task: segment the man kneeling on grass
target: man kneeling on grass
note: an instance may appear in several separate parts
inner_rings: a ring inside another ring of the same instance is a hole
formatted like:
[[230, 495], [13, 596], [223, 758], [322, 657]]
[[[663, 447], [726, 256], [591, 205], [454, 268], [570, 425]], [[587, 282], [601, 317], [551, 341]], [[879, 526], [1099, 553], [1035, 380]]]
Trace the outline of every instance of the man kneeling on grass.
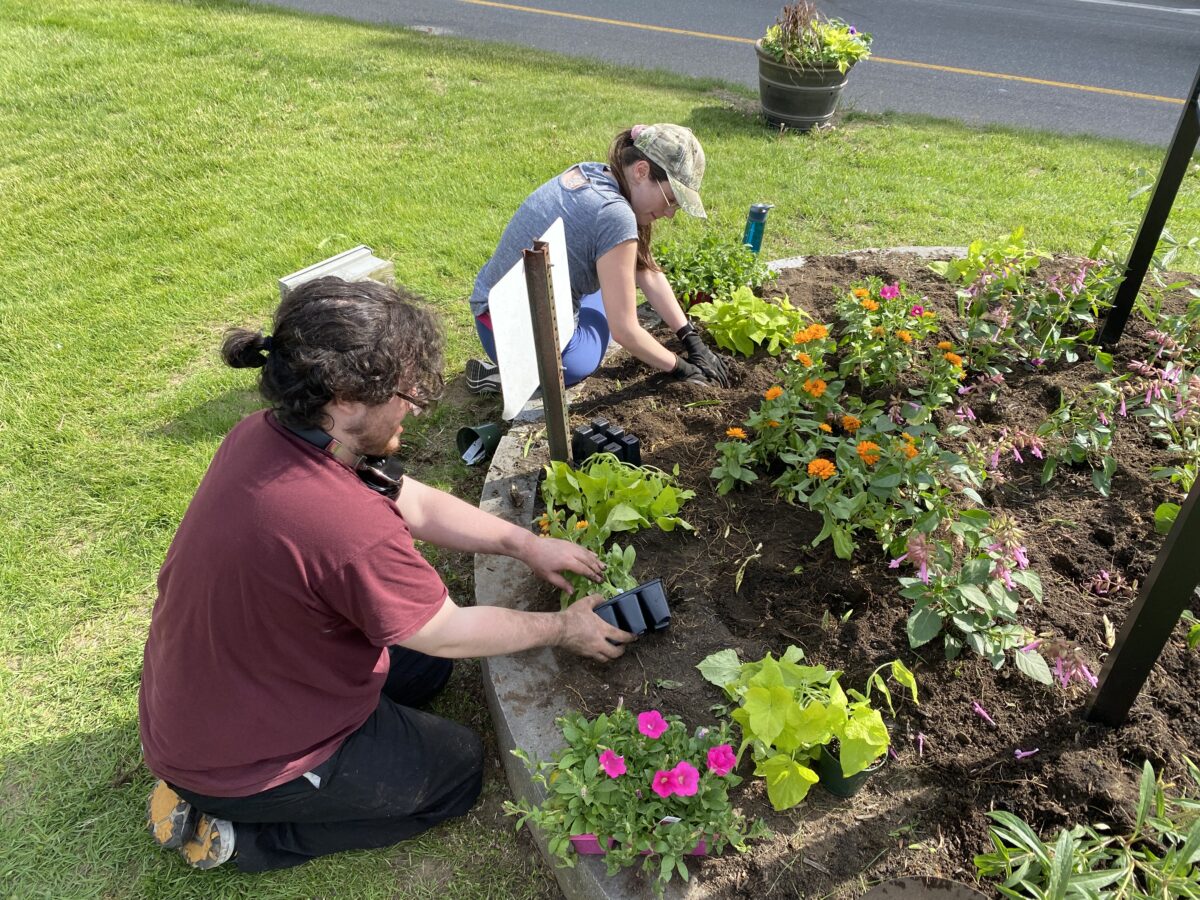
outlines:
[[417, 416], [434, 402], [440, 382], [442, 340], [432, 315], [417, 302], [379, 284], [323, 278], [291, 290], [275, 314], [273, 336], [236, 328], [224, 338], [222, 357], [232, 367], [261, 367], [260, 391], [273, 408], [245, 418], [225, 436], [180, 525], [163, 565], [145, 653], [139, 709], [141, 739], [146, 763], [159, 779], [148, 802], [149, 829], [157, 844], [179, 851], [197, 869], [229, 862], [248, 873], [293, 866], [327, 853], [391, 845], [470, 810], [482, 787], [482, 750], [477, 736], [465, 727], [419, 710], [446, 684], [455, 658], [503, 654], [554, 645], [602, 662], [620, 656], [631, 635], [610, 626], [591, 611], [601, 597], [593, 595], [558, 613], [527, 613], [496, 607], [459, 607], [414, 545], [414, 538], [457, 551], [511, 555], [551, 584], [567, 589], [564, 570], [599, 579], [602, 565], [594, 554], [569, 542], [538, 537], [400, 473], [394, 458], [406, 415]]

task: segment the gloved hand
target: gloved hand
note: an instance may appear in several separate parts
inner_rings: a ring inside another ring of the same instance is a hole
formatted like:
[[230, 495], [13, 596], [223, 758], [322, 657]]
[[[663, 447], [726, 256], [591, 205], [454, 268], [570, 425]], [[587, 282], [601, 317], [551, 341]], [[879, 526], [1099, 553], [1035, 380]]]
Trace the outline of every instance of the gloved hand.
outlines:
[[710, 384], [709, 379], [701, 369], [693, 365], [682, 357], [676, 354], [676, 366], [670, 373], [673, 378], [679, 380], [697, 384]]
[[706, 346], [692, 324], [688, 322], [675, 333], [684, 347], [684, 355], [688, 362], [700, 369], [709, 381], [727, 388], [730, 383], [729, 373], [724, 362]]

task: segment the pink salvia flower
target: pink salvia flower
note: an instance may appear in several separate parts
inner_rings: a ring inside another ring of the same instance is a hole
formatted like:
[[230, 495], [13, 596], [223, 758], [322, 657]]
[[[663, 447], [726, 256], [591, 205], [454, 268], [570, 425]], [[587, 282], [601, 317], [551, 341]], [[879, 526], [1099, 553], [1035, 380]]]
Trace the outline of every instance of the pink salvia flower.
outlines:
[[1014, 560], [1017, 562], [1019, 568], [1023, 570], [1028, 568], [1029, 562], [1026, 550], [1024, 547], [1015, 547], [1012, 552]]
[[671, 772], [670, 777], [674, 779], [674, 794], [685, 797], [696, 795], [698, 789], [699, 775], [697, 768], [687, 761], [680, 761]]
[[979, 702], [972, 700], [972, 710], [986, 722], [994, 728], [998, 728], [997, 724]]
[[1018, 448], [1014, 445], [1012, 448], [1012, 453], [1015, 461], [1022, 464], [1023, 460]]
[[638, 729], [640, 733], [653, 739], [657, 739], [669, 728], [661, 713], [655, 710], [639, 713], [637, 720]]
[[900, 293], [898, 285], [898, 282], [881, 287], [879, 295], [882, 299], [894, 299], [898, 297]]
[[659, 796], [665, 798], [671, 796], [675, 791], [676, 779], [672, 772], [663, 770], [657, 770], [652, 780], [652, 789]]
[[709, 748], [707, 755], [707, 766], [710, 771], [719, 776], [724, 776], [730, 773], [736, 765], [736, 756], [728, 743]]
[[608, 777], [613, 778], [626, 774], [626, 765], [623, 757], [616, 754], [609, 748], [599, 755], [599, 765]]
[[923, 754], [926, 737], [923, 733], [918, 732], [916, 736], [916, 740], [919, 757], [923, 757]]
[[1124, 394], [1122, 392], [1118, 413], [1121, 417], [1125, 417], [1127, 413], [1126, 403]]
[[1026, 750], [1017, 749], [1014, 751], [1014, 755], [1017, 760], [1022, 760], [1032, 756], [1040, 752], [1040, 748], [1034, 748], [1033, 750], [1025, 751]]

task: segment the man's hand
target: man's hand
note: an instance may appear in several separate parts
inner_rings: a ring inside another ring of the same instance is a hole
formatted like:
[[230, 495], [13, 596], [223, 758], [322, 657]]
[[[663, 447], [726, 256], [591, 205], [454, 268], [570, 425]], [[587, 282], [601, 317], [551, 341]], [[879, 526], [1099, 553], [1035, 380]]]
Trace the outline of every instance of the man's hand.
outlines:
[[601, 594], [591, 594], [576, 600], [571, 606], [557, 614], [563, 618], [563, 629], [558, 645], [579, 655], [601, 662], [606, 662], [620, 657], [625, 651], [625, 645], [637, 639], [635, 635], [610, 625], [594, 612], [595, 607], [605, 601]]
[[710, 382], [726, 387], [731, 383], [726, 364], [706, 346], [692, 324], [688, 322], [675, 333], [684, 347], [684, 356], [688, 362], [699, 369]]
[[572, 591], [573, 587], [562, 575], [562, 571], [570, 571], [588, 578], [594, 582], [601, 582], [604, 565], [594, 552], [569, 541], [548, 537], [539, 537], [527, 532], [529, 538], [518, 558], [528, 566], [538, 577], [563, 590]]

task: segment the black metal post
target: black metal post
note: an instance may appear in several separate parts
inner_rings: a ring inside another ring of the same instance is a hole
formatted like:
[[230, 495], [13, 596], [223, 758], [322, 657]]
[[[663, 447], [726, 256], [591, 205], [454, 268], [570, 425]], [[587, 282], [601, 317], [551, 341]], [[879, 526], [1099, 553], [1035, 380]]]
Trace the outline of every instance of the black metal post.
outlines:
[[1085, 713], [1087, 720], [1115, 726], [1122, 724], [1200, 580], [1200, 569], [1197, 565], [1196, 554], [1200, 544], [1200, 486], [1199, 479], [1193, 486], [1130, 612], [1122, 626]]
[[1116, 293], [1113, 305], [1106, 318], [1099, 339], [1101, 344], [1108, 347], [1115, 345], [1121, 336], [1145, 277], [1183, 178], [1200, 137], [1200, 108], [1197, 101], [1200, 96], [1200, 68], [1198, 68], [1190, 93], [1179, 119], [1176, 130], [1127, 261], [1123, 279]]
[[549, 244], [543, 241], [534, 241], [533, 248], [522, 251], [532, 321], [535, 353], [542, 393], [542, 397], [551, 461], [569, 462], [565, 389], [562, 375], [561, 354], [557, 329], [549, 267]]

